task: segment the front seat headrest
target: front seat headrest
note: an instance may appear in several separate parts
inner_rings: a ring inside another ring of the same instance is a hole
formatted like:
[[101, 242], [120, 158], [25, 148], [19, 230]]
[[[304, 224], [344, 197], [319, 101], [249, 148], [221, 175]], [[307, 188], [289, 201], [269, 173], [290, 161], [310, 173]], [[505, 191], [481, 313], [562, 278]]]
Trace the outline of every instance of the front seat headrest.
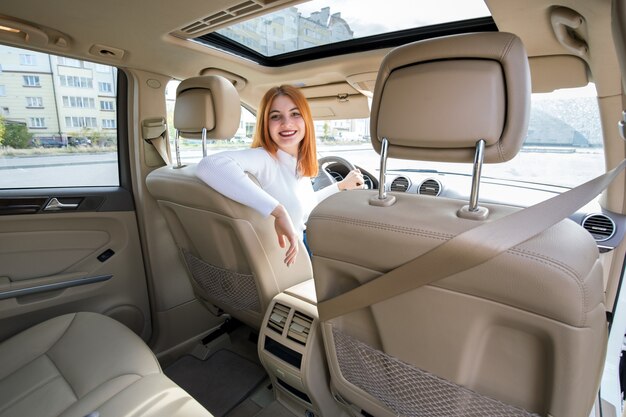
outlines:
[[231, 82], [220, 76], [210, 75], [189, 78], [181, 82], [176, 91], [176, 100], [174, 114], [174, 126], [179, 132], [181, 136], [189, 138], [201, 138], [202, 129], [207, 128], [207, 139], [229, 139], [233, 137], [238, 129], [241, 115], [241, 108], [239, 94]]
[[525, 139], [530, 109], [530, 74], [527, 56], [521, 40], [513, 34], [490, 32], [458, 35], [416, 42], [394, 49], [383, 59], [376, 83], [371, 112], [371, 134], [373, 147], [380, 153], [382, 138], [388, 138], [388, 156], [406, 159], [454, 162], [473, 162], [477, 141], [485, 139], [484, 162], [505, 162], [516, 155]]

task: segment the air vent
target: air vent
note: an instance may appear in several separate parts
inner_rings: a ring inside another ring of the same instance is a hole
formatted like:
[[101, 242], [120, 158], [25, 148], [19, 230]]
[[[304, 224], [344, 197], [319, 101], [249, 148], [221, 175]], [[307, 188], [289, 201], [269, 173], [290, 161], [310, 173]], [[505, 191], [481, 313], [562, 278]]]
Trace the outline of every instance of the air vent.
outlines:
[[272, 329], [280, 334], [283, 332], [290, 310], [290, 308], [278, 303], [275, 303], [273, 308], [268, 321], [268, 328]]
[[175, 32], [179, 36], [190, 38], [194, 38], [207, 33], [223, 25], [241, 17], [249, 15], [280, 3], [285, 3], [278, 0], [247, 0], [225, 9], [216, 12], [211, 15], [205, 17], [186, 26]]
[[590, 232], [593, 237], [596, 241], [605, 241], [609, 239], [614, 235], [615, 231], [615, 224], [612, 219], [605, 215], [601, 214], [594, 214], [588, 216], [583, 220], [582, 225], [586, 230]]
[[409, 189], [410, 185], [410, 181], [409, 179], [405, 177], [399, 176], [392, 181], [390, 188], [391, 191], [405, 192]]
[[313, 320], [312, 318], [301, 313], [296, 311], [290, 324], [289, 329], [287, 335], [288, 338], [297, 342], [303, 345], [306, 345], [307, 340], [311, 327]]
[[418, 194], [422, 195], [437, 196], [440, 194], [442, 188], [441, 184], [438, 180], [434, 179], [427, 179], [422, 182], [418, 188]]

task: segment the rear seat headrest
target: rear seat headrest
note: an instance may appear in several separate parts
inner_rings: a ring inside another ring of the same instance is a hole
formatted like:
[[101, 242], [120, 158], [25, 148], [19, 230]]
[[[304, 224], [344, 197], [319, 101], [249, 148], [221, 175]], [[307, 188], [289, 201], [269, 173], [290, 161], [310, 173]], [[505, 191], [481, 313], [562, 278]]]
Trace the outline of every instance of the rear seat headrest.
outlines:
[[188, 138], [200, 138], [202, 129], [207, 128], [207, 139], [229, 139], [234, 136], [239, 126], [241, 111], [239, 94], [230, 81], [223, 77], [211, 75], [212, 76], [200, 76], [187, 79], [180, 83], [176, 92], [176, 101], [174, 113], [174, 127], [179, 131], [181, 136]]
[[407, 159], [458, 162], [473, 162], [476, 142], [481, 139], [486, 140], [485, 162], [504, 162], [514, 157], [521, 147], [526, 134], [530, 108], [530, 76], [527, 56], [522, 42], [514, 34], [490, 32], [458, 35], [417, 42], [394, 49], [383, 60], [378, 74], [371, 111], [371, 134], [373, 147], [380, 153], [382, 138], [389, 140], [389, 156]]

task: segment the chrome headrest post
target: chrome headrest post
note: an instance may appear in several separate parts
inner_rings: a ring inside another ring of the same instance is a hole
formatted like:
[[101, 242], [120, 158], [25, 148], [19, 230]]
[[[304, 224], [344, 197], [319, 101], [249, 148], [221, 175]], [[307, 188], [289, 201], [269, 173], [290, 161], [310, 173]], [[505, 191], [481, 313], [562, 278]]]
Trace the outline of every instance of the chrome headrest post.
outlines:
[[207, 131], [206, 127], [203, 127], [202, 132], [202, 137], [201, 135], [202, 143], [202, 151], [203, 157], [206, 157], [207, 155]]
[[378, 199], [381, 200], [385, 200], [387, 196], [385, 188], [386, 180], [386, 165], [388, 154], [388, 139], [383, 136], [381, 145], [380, 162], [379, 188]]
[[476, 150], [473, 164], [473, 168], [472, 183], [471, 192], [469, 204], [469, 211], [474, 212], [478, 211], [478, 201], [480, 181], [481, 173], [483, 162], [484, 156], [485, 140], [481, 139], [476, 144]]
[[175, 144], [176, 164], [175, 169], [182, 168], [180, 153], [180, 134], [178, 129], [175, 129], [175, 138], [174, 142]]
[[389, 143], [387, 138], [382, 138], [381, 145], [381, 150], [379, 185], [378, 191], [378, 195], [372, 195], [369, 200], [369, 204], [375, 206], [383, 207], [387, 207], [392, 205], [396, 202], [396, 197], [392, 195], [387, 195], [385, 190], [386, 174], [386, 165], [388, 154], [388, 149]]

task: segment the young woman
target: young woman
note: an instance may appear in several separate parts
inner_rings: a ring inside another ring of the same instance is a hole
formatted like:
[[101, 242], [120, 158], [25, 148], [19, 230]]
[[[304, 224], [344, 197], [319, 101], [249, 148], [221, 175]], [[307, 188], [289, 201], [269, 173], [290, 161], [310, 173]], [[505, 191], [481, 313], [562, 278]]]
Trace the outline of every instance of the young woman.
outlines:
[[[317, 203], [338, 191], [364, 187], [363, 175], [357, 170], [351, 171], [344, 180], [314, 193], [310, 178], [316, 176], [318, 172], [314, 127], [311, 113], [307, 100], [298, 88], [288, 85], [284, 85], [268, 90], [260, 102], [256, 130], [251, 149], [223, 152], [203, 158], [198, 165], [196, 176], [223, 195], [256, 210], [264, 216], [273, 215], [280, 248], [288, 246], [284, 261], [287, 266], [292, 265], [298, 252], [298, 242], [302, 239], [308, 216]], [[247, 172], [258, 180], [260, 187], [249, 178]]]

